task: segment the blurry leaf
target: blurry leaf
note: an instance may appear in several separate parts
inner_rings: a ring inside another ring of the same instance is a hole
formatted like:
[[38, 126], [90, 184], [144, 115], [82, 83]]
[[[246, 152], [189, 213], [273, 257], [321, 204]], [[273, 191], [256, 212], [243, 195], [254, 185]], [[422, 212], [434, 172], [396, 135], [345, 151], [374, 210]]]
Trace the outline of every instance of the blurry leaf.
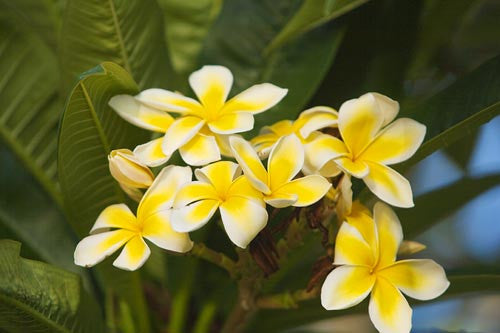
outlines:
[[269, 82], [288, 89], [288, 95], [277, 106], [263, 114], [256, 117], [255, 132], [261, 127], [282, 119], [293, 119], [301, 111], [320, 83], [324, 75], [328, 70], [344, 33], [340, 23], [325, 25], [312, 31], [282, 48], [277, 49], [269, 55], [264, 55], [264, 50], [284, 26], [298, 7], [299, 1], [279, 1], [265, 0], [261, 1], [227, 0], [224, 4], [221, 12], [213, 27], [209, 33], [206, 41], [202, 60], [203, 64], [219, 64], [228, 67], [233, 73], [235, 78], [233, 93], [241, 91], [256, 83]]
[[415, 108], [403, 110], [401, 115], [411, 117], [427, 126], [426, 141], [412, 158], [398, 166], [398, 170], [405, 170], [410, 166], [416, 163], [437, 150], [448, 146], [460, 138], [472, 133], [481, 125], [492, 119], [500, 113], [500, 69], [500, 56], [497, 56], [459, 80], [451, 86]]
[[[132, 147], [147, 140], [147, 133], [125, 122], [107, 104], [111, 97], [118, 94], [136, 94], [138, 90], [137, 85], [124, 69], [114, 63], [104, 63], [84, 74], [70, 95], [61, 121], [59, 141], [58, 161], [59, 177], [69, 216], [70, 222], [81, 238], [87, 235], [98, 215], [106, 206], [116, 203], [125, 202], [125, 196], [109, 172], [107, 156], [112, 149]], [[105, 286], [114, 290], [117, 296], [126, 299], [139, 326], [139, 332], [147, 332], [149, 328], [143, 295], [137, 273], [124, 272], [110, 266], [109, 262], [98, 266], [98, 273]]]
[[172, 86], [173, 74], [163, 36], [163, 24], [161, 11], [155, 0], [68, 0], [65, 11], [61, 44], [61, 63], [63, 74], [64, 91], [68, 91], [76, 81], [79, 74], [106, 61], [114, 62], [125, 68], [132, 76], [141, 88]]
[[272, 41], [266, 49], [267, 52], [280, 47], [288, 41], [301, 35], [308, 31], [328, 22], [356, 8], [370, 0], [305, 0], [299, 9]]
[[500, 175], [491, 175], [478, 178], [463, 178], [452, 184], [419, 196], [415, 198], [415, 207], [408, 209], [397, 209], [397, 213], [402, 223], [405, 237], [407, 239], [412, 239], [464, 206], [473, 199], [500, 184]]
[[0, 330], [13, 333], [29, 331], [34, 332], [62, 332], [95, 333], [104, 332], [104, 327], [99, 306], [83, 289], [78, 276], [47, 264], [19, 257], [21, 244], [10, 240], [0, 240]]
[[470, 134], [463, 137], [446, 148], [445, 149], [446, 155], [452, 159], [462, 170], [467, 171], [467, 167], [472, 156], [478, 139], [479, 132], [478, 128]]
[[[318, 299], [301, 303], [298, 309], [276, 310], [261, 310], [247, 328], [246, 332], [263, 332], [270, 333], [281, 332], [286, 329], [293, 328], [320, 320], [347, 315], [362, 313], [368, 313], [368, 304], [367, 299], [357, 306], [343, 310], [335, 311], [327, 311], [321, 305], [318, 296]], [[458, 297], [472, 293], [483, 292], [500, 292], [500, 275], [496, 274], [472, 275], [450, 275], [449, 273], [448, 278], [451, 284], [447, 291], [441, 296], [434, 300], [423, 302], [414, 301], [410, 298], [407, 298], [412, 305], [425, 304], [442, 301], [447, 298]]]
[[177, 72], [181, 74], [183, 80], [179, 80], [185, 85], [176, 89], [187, 88], [187, 75], [199, 67], [199, 58], [202, 48], [204, 40], [213, 22], [218, 15], [222, 6], [222, 0], [199, 0], [195, 1], [175, 0], [158, 0], [160, 6], [162, 7], [165, 19], [165, 35], [173, 66]]
[[12, 19], [16, 21], [16, 25], [25, 29], [29, 29], [31, 33], [37, 34], [54, 52], [57, 47], [57, 41], [60, 23], [60, 13], [58, 9], [58, 6], [55, 0], [39, 0], [35, 1], [29, 0], [17, 0], [13, 1], [7, 0], [0, 0], [0, 11], [4, 13], [8, 13]]
[[57, 59], [43, 42], [34, 34], [26, 30], [22, 30], [23, 26], [0, 16], [0, 47], [1, 51], [0, 76], [0, 138], [19, 159], [25, 167], [59, 206], [62, 206], [62, 197], [56, 184], [57, 172], [56, 155], [57, 133], [58, 121], [62, 107], [57, 97], [58, 74]]

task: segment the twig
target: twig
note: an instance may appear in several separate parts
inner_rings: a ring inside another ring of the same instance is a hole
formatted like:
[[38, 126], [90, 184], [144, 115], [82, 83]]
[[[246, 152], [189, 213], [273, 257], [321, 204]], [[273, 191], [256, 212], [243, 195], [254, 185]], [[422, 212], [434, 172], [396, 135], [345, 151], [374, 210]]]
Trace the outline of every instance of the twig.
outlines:
[[224, 254], [213, 250], [208, 247], [202, 243], [196, 243], [190, 252], [190, 254], [205, 260], [214, 264], [226, 270], [233, 277], [237, 276], [236, 263]]
[[266, 309], [288, 309], [297, 308], [299, 302], [303, 301], [317, 298], [321, 289], [316, 288], [308, 292], [306, 289], [300, 289], [293, 292], [286, 292], [277, 294], [262, 296], [256, 300], [256, 304], [259, 308]]

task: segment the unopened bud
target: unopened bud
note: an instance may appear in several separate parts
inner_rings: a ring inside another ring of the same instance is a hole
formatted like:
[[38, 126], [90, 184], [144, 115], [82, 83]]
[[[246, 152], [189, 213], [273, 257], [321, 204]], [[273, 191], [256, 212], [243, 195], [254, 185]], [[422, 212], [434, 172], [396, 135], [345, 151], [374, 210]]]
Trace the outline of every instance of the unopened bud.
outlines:
[[133, 152], [127, 149], [120, 149], [114, 150], [108, 155], [109, 168], [112, 175], [121, 185], [132, 188], [148, 188], [152, 183], [154, 179], [154, 175], [148, 167], [143, 164], [134, 156]]

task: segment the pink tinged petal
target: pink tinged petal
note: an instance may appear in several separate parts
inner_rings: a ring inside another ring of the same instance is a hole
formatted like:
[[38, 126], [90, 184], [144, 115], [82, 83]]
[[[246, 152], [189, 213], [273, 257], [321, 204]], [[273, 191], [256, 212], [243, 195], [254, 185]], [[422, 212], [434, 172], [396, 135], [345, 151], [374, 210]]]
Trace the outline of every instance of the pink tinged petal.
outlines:
[[299, 139], [294, 135], [291, 135], [280, 138], [270, 153], [268, 161], [268, 169], [269, 179], [268, 184], [270, 185], [271, 191], [277, 189], [295, 177], [299, 173], [303, 166], [304, 162], [304, 149]]
[[143, 265], [149, 257], [151, 252], [149, 248], [142, 238], [141, 236], [137, 235], [128, 241], [122, 250], [120, 254], [113, 263], [113, 267], [114, 266], [121, 269], [130, 271], [134, 271], [143, 266]]
[[130, 239], [138, 233], [127, 230], [119, 230], [104, 232], [85, 237], [85, 238], [80, 241], [77, 246], [74, 253], [74, 261], [77, 266], [90, 267], [95, 265], [102, 261], [107, 257], [111, 255]]
[[171, 126], [166, 133], [164, 137], [162, 145], [162, 149], [165, 155], [170, 155], [174, 152], [192, 139], [199, 131], [206, 122], [200, 118], [192, 116], [186, 116], [177, 119]]
[[371, 274], [369, 268], [361, 266], [351, 266], [347, 265], [335, 268], [327, 277], [324, 282], [321, 289], [321, 305], [327, 310], [339, 310], [348, 308], [357, 305], [366, 298], [372, 289], [375, 281], [375, 276]]
[[219, 201], [210, 199], [206, 200], [201, 200], [178, 209], [173, 209], [171, 217], [173, 229], [178, 232], [190, 232], [198, 229], [204, 226], [213, 216], [219, 206]]
[[428, 300], [433, 299], [439, 296], [449, 287], [450, 283], [447, 279], [444, 269], [433, 260], [425, 259], [416, 259], [412, 260], [405, 260], [399, 261], [377, 273], [385, 278], [407, 295], [418, 300]]
[[321, 172], [321, 170], [325, 168], [333, 160], [340, 157], [346, 156], [350, 153], [343, 142], [337, 138], [326, 134], [321, 134], [305, 145], [305, 165], [307, 165], [310, 170]]
[[163, 249], [176, 252], [183, 253], [190, 251], [193, 247], [193, 243], [190, 238], [188, 233], [183, 233], [177, 232], [172, 228], [171, 221], [171, 210], [163, 210], [151, 216], [144, 222], [144, 226], [142, 236], [153, 243], [157, 246]]
[[276, 196], [279, 192], [288, 195], [297, 195], [297, 200], [292, 206], [298, 207], [302, 207], [309, 206], [315, 203], [321, 199], [328, 191], [331, 187], [331, 185], [324, 177], [317, 175], [311, 175], [296, 179], [284, 185], [274, 192], [273, 191], [273, 196]]
[[268, 185], [268, 174], [256, 152], [249, 142], [239, 137], [230, 137], [230, 144], [232, 149], [233, 155], [238, 162], [246, 176], [253, 186], [258, 190], [264, 193], [270, 194], [270, 189]]
[[370, 170], [368, 164], [361, 160], [353, 161], [347, 157], [341, 157], [334, 160], [335, 163], [345, 172], [357, 178], [361, 178], [365, 177], [369, 174]]
[[198, 98], [206, 108], [214, 108], [216, 109], [222, 107], [227, 98], [233, 83], [233, 76], [231, 72], [228, 68], [221, 66], [203, 66], [201, 69], [192, 73], [189, 78], [189, 83]]
[[384, 115], [384, 121], [382, 126], [386, 126], [395, 119], [399, 111], [399, 103], [384, 95], [377, 93], [367, 93], [374, 97], [379, 108]]
[[165, 133], [174, 120], [168, 113], [147, 106], [141, 103], [135, 98], [129, 95], [117, 95], [110, 99], [109, 104], [121, 117], [130, 123], [139, 127], [156, 132]]
[[411, 119], [406, 118], [402, 118], [397, 120], [385, 128], [364, 151], [359, 158], [375, 162], [386, 165], [390, 165], [404, 161], [410, 158], [415, 153], [422, 143], [424, 139], [426, 131], [425, 126]]
[[96, 221], [90, 232], [92, 234], [111, 228], [116, 228], [125, 229], [131, 231], [139, 231], [139, 225], [135, 216], [128, 207], [127, 205], [123, 204], [115, 204], [107, 207], [101, 212]]
[[377, 163], [369, 162], [365, 162], [369, 167], [369, 172], [363, 179], [363, 180], [367, 186], [377, 197], [393, 206], [407, 208], [414, 206], [412, 192], [410, 184], [408, 180], [391, 168]]
[[355, 159], [373, 139], [381, 128], [384, 120], [384, 116], [377, 103], [373, 95], [367, 94], [355, 99], [344, 102], [340, 108], [339, 113], [338, 126], [344, 142]]
[[337, 265], [353, 265], [369, 267], [370, 268], [374, 267], [376, 260], [373, 250], [358, 230], [353, 226], [348, 223], [344, 222], [341, 226], [336, 237], [334, 263]]
[[221, 194], [226, 193], [229, 188], [233, 182], [234, 179], [241, 175], [241, 169], [238, 164], [228, 161], [218, 161], [220, 162], [213, 163], [202, 168], [195, 170], [195, 175], [198, 180], [212, 185], [216, 192]]
[[369, 306], [369, 316], [374, 325], [379, 332], [388, 333], [409, 333], [411, 329], [412, 310], [407, 301], [398, 289], [384, 278], [378, 277], [372, 291]]
[[134, 150], [134, 154], [138, 159], [142, 163], [150, 167], [154, 167], [159, 166], [165, 163], [170, 159], [170, 155], [165, 155], [162, 149], [162, 145], [164, 138], [162, 137], [138, 146]]
[[214, 120], [208, 122], [208, 126], [212, 132], [219, 134], [230, 134], [246, 132], [254, 128], [254, 119], [253, 114], [244, 112], [235, 113], [227, 114], [221, 116]]
[[263, 84], [258, 84], [251, 87], [237, 95], [228, 101], [222, 110], [223, 113], [249, 112], [255, 114], [263, 112], [274, 106], [284, 98], [288, 91], [289, 90], [281, 88], [269, 83], [261, 83]]
[[302, 112], [296, 122], [300, 125], [300, 135], [304, 138], [308, 138], [311, 133], [315, 131], [323, 128], [336, 126], [338, 123], [338, 113], [332, 108], [324, 106], [317, 106], [306, 110]]
[[220, 205], [221, 218], [227, 234], [231, 241], [240, 248], [246, 248], [247, 246], [266, 225], [268, 217], [266, 209], [260, 204], [246, 198], [233, 196]]
[[152, 88], [143, 91], [134, 98], [145, 104], [158, 109], [165, 111], [183, 114], [194, 114], [198, 115], [202, 113], [202, 107], [199, 102], [191, 98], [182, 95], [178, 93], [170, 92], [171, 91], [156, 88]]
[[394, 263], [400, 245], [403, 239], [402, 227], [398, 218], [392, 209], [387, 205], [381, 202], [377, 202], [374, 207], [374, 214], [373, 218], [376, 225], [379, 243], [379, 256], [378, 267], [383, 268]]
[[191, 180], [192, 173], [190, 168], [171, 165], [162, 169], [162, 170], [157, 176], [151, 187], [148, 189], [138, 207], [138, 219], [142, 224], [151, 215], [162, 210], [167, 210], [171, 208], [176, 194], [180, 188]]
[[188, 165], [195, 166], [200, 166], [208, 164], [217, 161], [221, 159], [220, 151], [214, 136], [209, 136], [201, 134], [196, 134], [193, 138], [181, 147], [179, 149], [180, 154], [182, 158]]

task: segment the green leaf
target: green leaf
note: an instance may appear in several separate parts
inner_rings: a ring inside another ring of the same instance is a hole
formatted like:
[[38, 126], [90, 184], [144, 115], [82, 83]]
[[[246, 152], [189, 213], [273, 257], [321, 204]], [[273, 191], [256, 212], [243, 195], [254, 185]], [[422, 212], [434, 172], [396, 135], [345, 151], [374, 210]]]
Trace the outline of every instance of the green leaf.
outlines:
[[[71, 223], [80, 237], [86, 236], [101, 211], [110, 204], [124, 202], [125, 196], [109, 172], [107, 156], [112, 149], [123, 148], [133, 148], [138, 144], [146, 142], [148, 137], [147, 133], [125, 122], [107, 104], [111, 97], [118, 94], [137, 94], [138, 86], [124, 69], [114, 63], [104, 63], [84, 74], [73, 90], [67, 102], [61, 122], [59, 139], [58, 164], [60, 182]], [[127, 273], [111, 267], [109, 262], [98, 265], [98, 273], [105, 286], [112, 289], [117, 296], [126, 299], [139, 326], [138, 332], [147, 332], [149, 328], [140, 282], [136, 273]]]
[[[293, 328], [313, 322], [330, 318], [361, 313], [368, 313], [368, 304], [367, 300], [354, 307], [338, 311], [327, 311], [320, 305], [319, 298], [314, 300], [301, 303], [298, 309], [276, 310], [261, 310], [247, 328], [246, 332], [264, 332], [268, 333], [281, 332], [286, 329]], [[461, 275], [447, 275], [451, 284], [447, 291], [441, 296], [434, 300], [423, 302], [416, 302], [409, 298], [410, 304], [428, 304], [431, 302], [438, 302], [447, 298], [458, 297], [472, 293], [487, 292], [500, 292], [500, 275], [495, 274]]]
[[317, 27], [341, 16], [369, 1], [370, 0], [306, 0], [299, 9], [267, 47], [266, 52], [270, 52], [272, 50], [280, 47], [290, 40], [299, 36]]
[[[165, 35], [173, 66], [177, 73], [181, 75], [183, 84], [182, 88], [187, 88], [187, 77], [192, 71], [196, 70], [199, 65], [199, 58], [205, 38], [213, 22], [218, 15], [222, 6], [222, 0], [199, 0], [195, 1], [173, 0], [158, 0], [159, 5], [163, 10], [165, 21]], [[181, 90], [181, 87], [176, 88]]]
[[163, 37], [163, 24], [161, 11], [156, 2], [152, 0], [68, 0], [65, 11], [61, 44], [61, 63], [63, 76], [64, 91], [68, 91], [76, 81], [80, 73], [96, 66], [105, 61], [115, 62], [123, 67], [133, 76], [140, 88], [172, 86], [173, 75]]
[[25, 167], [59, 206], [62, 206], [62, 198], [56, 183], [57, 174], [56, 153], [58, 119], [62, 106], [58, 99], [57, 90], [58, 80], [57, 60], [50, 50], [36, 35], [25, 29], [22, 25], [0, 15], [0, 47], [2, 54], [2, 60], [0, 64], [0, 113], [0, 138], [19, 159]]
[[496, 74], [500, 71], [500, 56], [497, 56], [459, 80], [451, 86], [415, 108], [403, 110], [402, 115], [411, 117], [427, 126], [426, 141], [412, 158], [398, 166], [398, 170], [405, 170], [410, 166], [416, 163], [437, 150], [446, 147], [462, 137], [474, 132], [476, 128], [492, 119], [500, 113], [500, 76]]
[[[412, 239], [453, 213], [468, 203], [476, 197], [500, 184], [500, 174], [474, 178], [465, 177], [449, 185], [422, 195], [415, 198], [415, 207], [410, 209], [397, 209], [397, 213], [402, 223], [406, 239]], [[446, 201], [441, 199], [446, 197]]]
[[68, 272], [41, 262], [20, 258], [20, 243], [9, 240], [0, 240], [0, 330], [7, 332], [24, 332], [29, 328], [29, 332], [50, 332], [93, 333], [104, 332], [104, 327], [99, 306], [83, 289], [80, 279], [76, 274]]
[[[255, 132], [261, 127], [282, 119], [293, 119], [303, 108], [317, 88], [330, 66], [343, 35], [343, 30], [340, 24], [325, 25], [306, 34], [292, 43], [269, 54], [264, 54], [264, 50], [285, 25], [298, 7], [298, 1], [277, 1], [267, 0], [261, 1], [227, 0], [224, 4], [221, 12], [206, 40], [202, 60], [203, 64], [220, 64], [226, 66], [233, 72], [235, 81], [233, 92], [239, 92], [257, 83], [270, 82], [279, 86], [289, 89], [288, 94], [277, 106], [263, 114], [256, 117]], [[240, 14], [245, 12], [244, 19]]]

